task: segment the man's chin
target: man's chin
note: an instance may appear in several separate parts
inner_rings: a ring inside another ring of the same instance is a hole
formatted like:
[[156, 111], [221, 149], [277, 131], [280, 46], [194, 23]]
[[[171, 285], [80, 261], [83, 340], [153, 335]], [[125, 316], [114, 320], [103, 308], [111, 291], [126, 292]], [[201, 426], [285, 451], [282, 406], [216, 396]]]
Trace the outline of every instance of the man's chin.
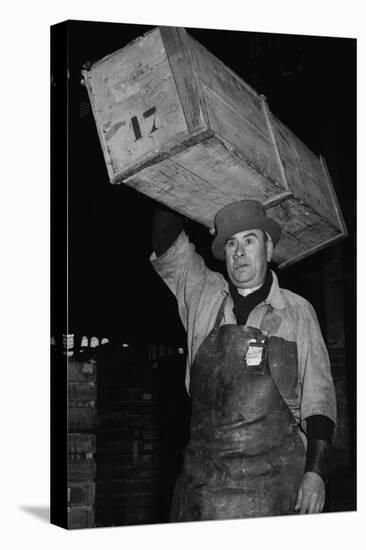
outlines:
[[239, 274], [241, 273], [233, 273], [230, 278], [232, 283], [237, 287], [240, 288], [250, 288], [250, 281], [251, 281], [250, 277], [242, 275]]

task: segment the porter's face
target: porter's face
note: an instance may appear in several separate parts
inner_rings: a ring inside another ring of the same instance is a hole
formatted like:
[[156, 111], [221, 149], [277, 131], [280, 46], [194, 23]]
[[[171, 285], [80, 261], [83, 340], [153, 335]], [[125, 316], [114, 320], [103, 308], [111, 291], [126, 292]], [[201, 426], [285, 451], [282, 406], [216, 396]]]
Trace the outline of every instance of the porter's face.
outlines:
[[273, 247], [271, 240], [267, 240], [265, 233], [261, 230], [253, 230], [239, 232], [231, 236], [227, 241], [225, 245], [226, 266], [229, 278], [236, 287], [241, 288], [250, 288], [262, 285], [266, 276], [267, 264], [271, 258]]

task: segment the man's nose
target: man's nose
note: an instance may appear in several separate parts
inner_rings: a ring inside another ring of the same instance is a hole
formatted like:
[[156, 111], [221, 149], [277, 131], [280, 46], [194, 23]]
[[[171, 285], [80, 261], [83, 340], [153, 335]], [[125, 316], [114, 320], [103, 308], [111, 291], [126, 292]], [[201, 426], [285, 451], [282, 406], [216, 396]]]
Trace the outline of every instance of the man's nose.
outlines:
[[234, 259], [236, 259], [243, 255], [245, 255], [246, 252], [244, 247], [240, 244], [242, 243], [238, 243], [238, 244], [234, 253]]

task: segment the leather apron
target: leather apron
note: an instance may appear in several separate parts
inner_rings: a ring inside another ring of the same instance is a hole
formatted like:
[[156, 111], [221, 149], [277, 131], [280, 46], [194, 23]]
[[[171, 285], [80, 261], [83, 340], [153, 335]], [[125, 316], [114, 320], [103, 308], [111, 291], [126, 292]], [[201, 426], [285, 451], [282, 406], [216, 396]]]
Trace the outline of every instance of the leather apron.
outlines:
[[[192, 365], [190, 391], [192, 402], [192, 413], [190, 431], [190, 440], [186, 449], [183, 467], [176, 483], [171, 510], [171, 521], [216, 520], [294, 514], [297, 493], [304, 470], [305, 460], [305, 448], [299, 434], [299, 428], [290, 410], [278, 390], [269, 370], [266, 351], [268, 342], [266, 333], [252, 327], [232, 324], [221, 326], [226, 297], [221, 306], [213, 329], [203, 342]], [[247, 355], [250, 346], [262, 348], [262, 359], [259, 365], [253, 366]]]

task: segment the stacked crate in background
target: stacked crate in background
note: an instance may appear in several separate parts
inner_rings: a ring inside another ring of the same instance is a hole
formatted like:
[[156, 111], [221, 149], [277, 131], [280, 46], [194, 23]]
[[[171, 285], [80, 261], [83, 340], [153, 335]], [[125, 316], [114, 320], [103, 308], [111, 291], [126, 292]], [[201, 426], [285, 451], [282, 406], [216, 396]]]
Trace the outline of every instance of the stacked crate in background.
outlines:
[[[151, 380], [143, 379], [146, 372], [146, 354], [140, 354], [126, 345], [119, 352], [106, 356], [102, 353], [98, 355], [98, 394], [99, 398], [98, 406], [97, 452], [96, 457], [98, 468], [96, 498], [96, 525], [128, 525], [154, 522], [154, 507], [156, 510], [156, 498], [159, 474], [158, 469], [158, 454], [156, 450], [158, 435], [156, 417], [156, 407], [151, 388]], [[149, 434], [151, 439], [144, 441], [144, 434]]]
[[[132, 525], [167, 522], [169, 518], [170, 503], [181, 456], [182, 433], [177, 416], [186, 418], [180, 396], [182, 392], [185, 398], [184, 379], [186, 357], [169, 355], [167, 346], [155, 346], [159, 352], [151, 355], [145, 347], [143, 354], [132, 346], [126, 346], [108, 354], [107, 347], [97, 355], [98, 371], [98, 421], [96, 455], [97, 468], [96, 501], [96, 526]], [[176, 441], [171, 433], [180, 435]], [[165, 370], [172, 374], [166, 376]]]
[[128, 525], [146, 523], [152, 523], [158, 520], [156, 513], [158, 506], [160, 475], [159, 454], [158, 450], [159, 438], [155, 412], [156, 403], [153, 401], [151, 392], [129, 387], [118, 389], [119, 395], [101, 408], [98, 431], [97, 446], [98, 479], [97, 484], [97, 522], [106, 525]]
[[96, 449], [96, 437], [95, 433], [97, 421], [96, 398], [97, 394], [96, 379], [96, 364], [95, 360], [79, 361], [69, 358], [68, 363], [68, 525], [69, 529], [89, 527], [95, 527], [95, 485], [96, 465], [94, 456]]

